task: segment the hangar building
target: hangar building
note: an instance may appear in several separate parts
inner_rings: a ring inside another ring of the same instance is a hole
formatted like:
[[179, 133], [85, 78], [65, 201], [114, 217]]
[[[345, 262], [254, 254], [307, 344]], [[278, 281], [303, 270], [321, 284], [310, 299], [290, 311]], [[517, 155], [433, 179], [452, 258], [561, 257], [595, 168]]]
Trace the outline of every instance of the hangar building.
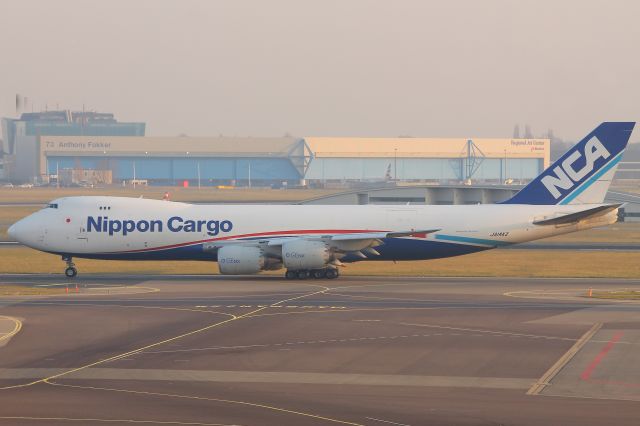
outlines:
[[288, 137], [273, 138], [249, 137], [145, 137], [145, 122], [118, 122], [112, 113], [59, 111], [24, 113], [18, 119], [2, 118], [2, 126], [4, 163], [8, 164], [7, 178], [17, 182], [45, 181], [64, 170], [71, 176], [109, 176], [114, 183], [135, 179], [146, 180], [151, 184], [175, 185], [185, 181], [200, 182], [204, 185], [320, 185], [394, 181], [455, 184], [472, 182], [499, 183], [512, 180], [518, 182], [530, 180], [537, 175], [549, 164], [550, 148], [548, 139], [416, 138]]
[[395, 180], [412, 181], [460, 182], [469, 180], [487, 182], [503, 182], [508, 179], [520, 181], [529, 180], [535, 177], [548, 166], [550, 159], [550, 141], [546, 139], [422, 138], [356, 138], [311, 137], [303, 139], [314, 155], [304, 179], [312, 181], [339, 180], [380, 180], [384, 175], [384, 170], [388, 171], [388, 178]]
[[454, 183], [469, 182], [501, 183], [509, 179], [518, 182], [531, 180], [549, 165], [549, 139], [348, 138], [318, 137], [290, 138], [213, 137], [209, 138], [181, 137], [92, 136], [42, 136], [34, 140], [31, 148], [23, 147], [22, 152], [33, 152], [30, 162], [23, 158], [23, 172], [43, 180], [62, 169], [78, 169], [111, 170], [114, 182], [133, 179], [146, 179], [152, 184], [176, 184], [186, 180], [194, 183], [197, 179], [204, 185], [230, 184], [239, 186], [283, 184], [294, 185], [318, 185], [332, 183], [402, 181], [409, 182]]

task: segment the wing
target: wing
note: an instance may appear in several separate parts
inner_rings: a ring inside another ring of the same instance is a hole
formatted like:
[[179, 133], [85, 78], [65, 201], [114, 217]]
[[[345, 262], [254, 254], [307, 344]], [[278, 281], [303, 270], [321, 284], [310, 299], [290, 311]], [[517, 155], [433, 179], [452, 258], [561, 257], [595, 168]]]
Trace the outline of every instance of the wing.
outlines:
[[425, 230], [398, 231], [386, 232], [359, 233], [343, 234], [338, 234], [331, 237], [331, 241], [344, 241], [348, 240], [371, 239], [399, 238], [408, 237], [426, 238], [428, 234], [439, 231], [441, 229], [429, 229]]
[[411, 230], [401, 231], [380, 231], [342, 234], [304, 235], [285, 237], [279, 237], [267, 238], [256, 240], [233, 240], [217, 241], [204, 244], [204, 251], [217, 251], [219, 248], [230, 245], [240, 245], [264, 248], [266, 253], [273, 257], [279, 257], [281, 254], [282, 246], [286, 243], [295, 240], [323, 241], [333, 253], [342, 255], [351, 254], [363, 258], [367, 258], [369, 254], [375, 256], [380, 254], [374, 248], [383, 244], [383, 239], [394, 238], [404, 238], [408, 237], [417, 238], [425, 238], [430, 234], [441, 230], [437, 229]]

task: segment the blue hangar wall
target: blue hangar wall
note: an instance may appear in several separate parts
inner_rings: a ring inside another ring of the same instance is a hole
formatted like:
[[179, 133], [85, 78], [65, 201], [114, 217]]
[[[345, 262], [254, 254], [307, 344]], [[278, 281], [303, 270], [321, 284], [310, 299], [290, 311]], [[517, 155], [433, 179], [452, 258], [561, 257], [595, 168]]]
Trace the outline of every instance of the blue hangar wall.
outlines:
[[78, 168], [89, 169], [112, 170], [114, 180], [129, 180], [134, 178], [160, 181], [164, 183], [173, 183], [185, 180], [214, 180], [216, 184], [228, 181], [266, 181], [298, 181], [301, 176], [288, 158], [211, 158], [207, 157], [189, 158], [112, 157], [106, 159], [102, 157], [85, 157], [53, 156], [47, 158], [47, 174], [56, 174], [57, 170]]
[[145, 179], [157, 184], [174, 184], [186, 180], [194, 182], [199, 178], [203, 185], [233, 184], [238, 185], [257, 184], [297, 184], [301, 182], [380, 181], [390, 180], [459, 182], [469, 179], [481, 182], [501, 182], [510, 179], [526, 181], [532, 179], [544, 170], [548, 162], [548, 140], [536, 141], [502, 139], [480, 140], [476, 143], [465, 139], [355, 138], [253, 138], [131, 137], [41, 136], [34, 151], [39, 151], [38, 175], [43, 177], [64, 169], [84, 169], [111, 170], [114, 181]]
[[41, 136], [38, 141], [40, 154], [38, 168], [40, 176], [52, 175], [63, 169], [82, 169], [111, 170], [114, 182], [134, 179], [145, 179], [157, 184], [174, 184], [187, 180], [195, 182], [199, 179], [203, 185], [235, 184], [240, 185], [269, 183], [298, 184], [304, 176], [310, 154], [305, 149], [304, 141], [298, 138], [229, 138], [225, 137], [203, 138], [181, 137], [124, 137], [108, 136], [90, 137], [68, 136]]

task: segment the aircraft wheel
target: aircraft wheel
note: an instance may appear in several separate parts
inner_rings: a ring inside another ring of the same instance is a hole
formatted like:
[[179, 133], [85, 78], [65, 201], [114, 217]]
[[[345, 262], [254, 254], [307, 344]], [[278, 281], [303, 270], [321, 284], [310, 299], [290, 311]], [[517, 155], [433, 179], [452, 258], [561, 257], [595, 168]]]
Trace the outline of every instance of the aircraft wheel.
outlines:
[[74, 267], [70, 267], [66, 268], [64, 273], [67, 278], [73, 278], [77, 276], [77, 269]]
[[339, 274], [338, 270], [334, 268], [330, 268], [326, 270], [325, 275], [327, 279], [333, 279], [338, 278]]
[[310, 272], [307, 270], [301, 270], [297, 272], [297, 278], [301, 280], [305, 280], [310, 277]]
[[326, 269], [318, 269], [320, 270], [316, 270], [312, 271], [313, 278], [318, 279], [322, 279], [326, 277]]
[[297, 274], [296, 271], [288, 270], [287, 270], [285, 274], [285, 278], [289, 280], [292, 280], [297, 278]]

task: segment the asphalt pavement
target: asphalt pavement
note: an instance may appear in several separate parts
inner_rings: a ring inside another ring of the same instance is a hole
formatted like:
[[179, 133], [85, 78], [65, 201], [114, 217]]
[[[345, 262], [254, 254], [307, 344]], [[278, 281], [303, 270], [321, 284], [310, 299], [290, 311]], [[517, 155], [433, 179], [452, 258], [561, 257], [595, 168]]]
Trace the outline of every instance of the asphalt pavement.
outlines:
[[[636, 424], [640, 407], [636, 394], [640, 388], [640, 356], [636, 349], [640, 341], [640, 305], [585, 298], [586, 288], [615, 289], [640, 287], [639, 280], [449, 278], [395, 278], [343, 277], [338, 280], [287, 281], [277, 277], [82, 275], [71, 287], [71, 292], [44, 296], [0, 296], [0, 424], [129, 424], [138, 422], [179, 424], [300, 425], [340, 424], [361, 425], [565, 425]], [[57, 275], [0, 275], [0, 285], [66, 289], [66, 279]]]

